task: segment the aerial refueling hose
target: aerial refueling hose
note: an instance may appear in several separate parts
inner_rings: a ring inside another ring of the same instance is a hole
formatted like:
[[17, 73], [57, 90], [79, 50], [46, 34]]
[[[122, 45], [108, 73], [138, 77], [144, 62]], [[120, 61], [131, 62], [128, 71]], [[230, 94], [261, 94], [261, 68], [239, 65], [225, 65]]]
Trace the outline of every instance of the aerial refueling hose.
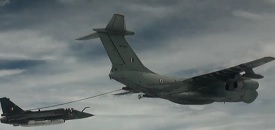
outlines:
[[31, 110], [37, 110], [49, 108], [53, 107], [60, 106], [73, 103], [89, 99], [105, 95], [118, 91], [122, 90], [123, 89], [118, 89], [116, 90], [115, 90], [107, 92], [92, 96], [84, 98], [83, 98], [76, 100], [71, 101], [58, 104], [47, 106], [38, 108], [28, 109]]

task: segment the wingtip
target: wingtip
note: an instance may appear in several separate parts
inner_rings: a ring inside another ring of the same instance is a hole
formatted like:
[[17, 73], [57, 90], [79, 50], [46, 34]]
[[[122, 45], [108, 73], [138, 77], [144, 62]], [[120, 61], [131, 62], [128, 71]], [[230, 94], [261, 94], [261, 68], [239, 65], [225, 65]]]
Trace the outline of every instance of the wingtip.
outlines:
[[79, 39], [74, 39], [77, 40], [87, 40], [83, 38], [77, 38]]
[[77, 40], [85, 40], [82, 38], [76, 38], [78, 39], [74, 39]]
[[275, 60], [275, 58], [270, 56], [269, 58], [273, 60]]
[[270, 61], [271, 61], [275, 60], [275, 58], [270, 56], [266, 57], [263, 57], [266, 59]]

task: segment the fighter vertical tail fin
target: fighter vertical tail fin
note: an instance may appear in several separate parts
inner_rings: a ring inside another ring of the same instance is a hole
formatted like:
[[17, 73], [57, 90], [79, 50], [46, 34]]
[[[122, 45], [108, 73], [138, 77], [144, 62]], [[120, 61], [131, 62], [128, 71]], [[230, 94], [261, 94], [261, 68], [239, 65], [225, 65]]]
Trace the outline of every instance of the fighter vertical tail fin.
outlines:
[[11, 101], [10, 100], [9, 98], [3, 97], [4, 98], [0, 98], [1, 105], [3, 113], [3, 115], [11, 115], [23, 112], [25, 111], [19, 107]]
[[98, 37], [100, 38], [105, 49], [112, 63], [112, 67], [114, 71], [121, 71], [126, 70], [133, 71], [152, 72], [144, 66], [135, 53], [129, 45], [125, 39], [124, 35], [132, 35], [135, 33], [130, 31], [126, 30], [125, 19], [124, 21], [124, 16], [119, 14], [114, 14], [108, 24], [105, 28], [95, 29], [96, 33], [91, 34], [78, 39], [76, 40], [86, 40]]

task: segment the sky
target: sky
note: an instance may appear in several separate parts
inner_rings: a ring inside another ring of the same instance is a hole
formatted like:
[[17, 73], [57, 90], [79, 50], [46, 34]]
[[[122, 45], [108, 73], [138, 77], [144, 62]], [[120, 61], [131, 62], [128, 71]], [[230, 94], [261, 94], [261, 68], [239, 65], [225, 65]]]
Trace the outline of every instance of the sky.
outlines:
[[[162, 0], [121, 0], [115, 1], [109, 0], [0, 0], [0, 97], [8, 97], [23, 109], [28, 109], [47, 106], [79, 99], [118, 89], [125, 86], [108, 78], [111, 64], [99, 39], [84, 41], [74, 40], [93, 32], [93, 28], [105, 27], [113, 14], [117, 13], [125, 15], [127, 29], [136, 33], [132, 36], [127, 36], [126, 38], [145, 66], [157, 73], [177, 77], [188, 78], [222, 69], [267, 56], [275, 56], [275, 0], [269, 0], [176, 0], [172, 1]], [[252, 104], [238, 103], [216, 103], [205, 105], [180, 105], [161, 99], [144, 99], [138, 100], [137, 94], [124, 96], [107, 95], [59, 107], [81, 109], [87, 106], [91, 106], [85, 111], [97, 116], [80, 120], [68, 121], [64, 124], [58, 125], [28, 128], [20, 128], [9, 125], [0, 124], [0, 130], [14, 130], [18, 129], [29, 130], [56, 130], [61, 129], [72, 130], [79, 129], [84, 130], [93, 129], [108, 130], [112, 129], [129, 130], [236, 130], [244, 129], [255, 130], [275, 130], [275, 88], [274, 84], [275, 72], [275, 63], [272, 62], [254, 69], [266, 77], [259, 80], [258, 98]]]

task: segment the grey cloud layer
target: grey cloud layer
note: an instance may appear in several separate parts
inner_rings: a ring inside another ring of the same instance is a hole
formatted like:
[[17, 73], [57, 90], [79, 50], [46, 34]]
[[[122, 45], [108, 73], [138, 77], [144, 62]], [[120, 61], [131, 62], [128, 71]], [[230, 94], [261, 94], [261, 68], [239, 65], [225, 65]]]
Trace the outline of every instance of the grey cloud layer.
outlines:
[[[168, 1], [164, 0], [156, 2], [152, 0], [146, 1], [135, 1], [123, 0], [119, 1], [67, 0], [51, 0], [47, 1], [37, 0], [12, 0], [0, 8], [0, 56], [4, 58], [21, 58], [46, 60], [47, 62], [39, 66], [31, 67], [22, 73], [0, 76], [0, 97], [8, 96], [19, 105], [27, 109], [49, 105], [77, 99], [120, 88], [122, 85], [111, 80], [107, 77], [111, 65], [99, 40], [81, 41], [74, 41], [79, 37], [91, 33], [93, 28], [104, 27], [114, 13], [124, 13], [128, 29], [135, 31], [136, 35], [126, 38], [146, 66], [153, 70], [162, 74], [168, 74], [173, 76], [188, 77], [220, 69], [265, 56], [275, 56], [275, 39], [273, 35], [275, 31], [274, 20], [275, 3], [271, 0], [222, 0], [210, 0], [206, 1], [194, 0]], [[107, 129], [131, 129], [135, 130], [148, 129], [194, 129], [213, 130], [242, 129], [271, 129], [275, 127], [273, 123], [275, 106], [273, 102], [275, 89], [273, 83], [275, 69], [274, 62], [256, 69], [256, 71], [265, 75], [265, 79], [260, 80], [259, 98], [253, 103], [248, 105], [241, 103], [230, 103], [226, 104], [218, 103], [202, 106], [187, 106], [179, 105], [160, 99], [152, 99], [138, 100], [136, 95], [118, 97], [110, 95], [65, 106], [63, 107], [73, 107], [80, 110], [86, 106], [91, 106], [91, 109], [86, 111], [99, 115], [88, 119], [68, 122], [64, 125], [30, 128], [30, 130], [63, 129], [71, 130], [78, 129]], [[0, 129], [18, 129], [18, 128], [1, 124]]]

